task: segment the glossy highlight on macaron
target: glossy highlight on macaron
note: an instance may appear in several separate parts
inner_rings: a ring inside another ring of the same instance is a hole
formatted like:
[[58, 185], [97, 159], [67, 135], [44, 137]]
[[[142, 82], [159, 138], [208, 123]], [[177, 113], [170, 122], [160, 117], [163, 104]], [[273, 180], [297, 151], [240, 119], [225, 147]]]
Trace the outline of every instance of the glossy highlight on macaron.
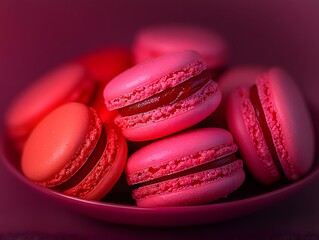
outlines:
[[206, 117], [216, 109], [221, 99], [221, 95], [217, 84], [211, 78], [199, 54], [194, 51], [183, 51], [177, 53], [165, 55], [134, 66], [116, 77], [107, 85], [104, 91], [105, 104], [108, 110], [118, 110], [120, 114], [115, 118], [115, 122], [122, 130], [123, 135], [129, 140], [136, 141], [141, 141], [150, 140], [166, 136], [184, 129], [197, 123]]

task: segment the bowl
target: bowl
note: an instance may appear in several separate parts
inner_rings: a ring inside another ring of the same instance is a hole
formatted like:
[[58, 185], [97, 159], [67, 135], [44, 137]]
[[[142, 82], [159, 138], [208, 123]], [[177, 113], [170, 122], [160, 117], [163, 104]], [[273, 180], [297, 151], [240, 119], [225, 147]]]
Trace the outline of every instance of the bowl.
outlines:
[[[32, 188], [59, 204], [76, 212], [98, 219], [105, 221], [124, 224], [144, 226], [181, 226], [205, 224], [218, 222], [227, 220], [248, 214], [272, 205], [277, 202], [282, 201], [296, 193], [301, 189], [319, 177], [319, 158], [317, 152], [315, 163], [311, 171], [304, 178], [292, 183], [283, 183], [269, 187], [265, 187], [257, 183], [248, 175], [243, 185], [235, 192], [224, 199], [208, 204], [196, 206], [163, 207], [157, 208], [143, 208], [135, 206], [130, 196], [130, 191], [123, 191], [123, 178], [106, 197], [100, 201], [95, 201], [83, 200], [65, 195], [49, 189], [36, 185], [24, 177], [20, 170], [19, 163], [19, 156], [10, 143], [10, 141], [7, 137], [3, 137], [1, 143], [1, 158], [8, 169], [28, 187]], [[319, 119], [318, 113], [316, 118]]]
[[[66, 3], [34, 2], [34, 5], [19, 6], [26, 11], [17, 9], [16, 15], [28, 22], [11, 20], [1, 36], [6, 36], [0, 46], [0, 52], [7, 53], [7, 58], [0, 57], [0, 64], [5, 67], [0, 69], [0, 76], [8, 80], [1, 91], [2, 100], [0, 108], [2, 114], [13, 98], [37, 77], [55, 66], [100, 47], [115, 45], [130, 45], [137, 30], [147, 24], [155, 24], [163, 22], [163, 13], [167, 14], [164, 22], [178, 22], [193, 23], [214, 29], [223, 35], [228, 42], [231, 54], [231, 65], [242, 64], [255, 64], [267, 66], [281, 66], [291, 73], [306, 96], [314, 121], [319, 122], [319, 103], [316, 92], [319, 86], [315, 79], [319, 78], [318, 66], [319, 62], [319, 33], [317, 29], [319, 17], [315, 9], [319, 7], [319, 1], [308, 1], [301, 3], [297, 1], [254, 1], [250, 0], [236, 1], [187, 1], [178, 12], [166, 10], [168, 3], [177, 8], [178, 4], [167, 0], [162, 1], [151, 8], [145, 0], [138, 7], [121, 0], [111, 5], [104, 1], [96, 1], [92, 4], [71, 0]], [[100, 201], [88, 201], [70, 197], [34, 184], [22, 175], [19, 165], [19, 155], [12, 146], [3, 126], [1, 132], [0, 161], [11, 173], [28, 187], [45, 196], [55, 203], [81, 214], [104, 221], [141, 226], [181, 226], [214, 223], [246, 215], [285, 200], [319, 177], [318, 141], [314, 167], [306, 176], [296, 182], [279, 184], [271, 187], [262, 187], [249, 176], [241, 188], [226, 198], [212, 203], [198, 206], [165, 207], [157, 208], [138, 208], [130, 197], [130, 190], [121, 179], [109, 195]], [[10, 1], [4, 1], [4, 7], [0, 11], [7, 12]], [[77, 4], [77, 15], [72, 14], [74, 9], [72, 4]], [[319, 139], [319, 131], [317, 127], [315, 137]], [[57, 16], [65, 21], [56, 21]], [[67, 20], [71, 14], [74, 18]]]

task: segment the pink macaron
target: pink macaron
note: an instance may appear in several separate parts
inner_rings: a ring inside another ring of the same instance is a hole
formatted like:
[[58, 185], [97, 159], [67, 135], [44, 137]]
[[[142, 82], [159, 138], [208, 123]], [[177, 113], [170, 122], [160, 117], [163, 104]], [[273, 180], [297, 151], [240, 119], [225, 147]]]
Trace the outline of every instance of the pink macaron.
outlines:
[[136, 201], [137, 205], [141, 207], [154, 207], [184, 205], [191, 205], [208, 203], [226, 196], [237, 189], [244, 182], [245, 176], [243, 169], [243, 162], [234, 155], [237, 150], [237, 145], [234, 143], [232, 135], [226, 130], [217, 128], [204, 128], [190, 131], [159, 140], [150, 144], [134, 153], [128, 160], [125, 171], [128, 184], [133, 185], [139, 184], [137, 189], [133, 190], [133, 197]]
[[133, 51], [135, 62], [140, 63], [148, 59], [167, 54], [185, 50], [193, 50], [198, 52], [202, 57], [208, 69], [217, 69], [225, 67], [228, 63], [228, 48], [226, 43], [222, 36], [210, 29], [199, 26], [180, 24], [173, 24], [169, 25], [155, 25], [146, 27], [137, 32], [133, 46]]
[[111, 125], [103, 125], [95, 110], [81, 103], [72, 102], [63, 105], [57, 108], [50, 113], [35, 127], [27, 141], [21, 157], [21, 169], [25, 176], [35, 183], [45, 187], [54, 189], [67, 195], [84, 199], [98, 200], [108, 193], [120, 177], [126, 163], [127, 151], [126, 141]]
[[161, 56], [134, 66], [114, 78], [106, 87], [104, 91], [105, 104], [108, 110], [118, 110], [119, 114], [114, 121], [122, 130], [123, 135], [129, 140], [136, 141], [142, 141], [160, 138], [179, 131], [191, 126], [202, 120], [214, 111], [220, 102], [221, 96], [217, 83], [213, 82], [210, 74], [206, 69], [204, 62], [197, 52], [189, 50]]
[[309, 112], [304, 99], [296, 84], [288, 74], [283, 70], [279, 68], [272, 68], [260, 76], [252, 87], [243, 87], [236, 90], [230, 95], [227, 110], [227, 121], [230, 129], [239, 147], [241, 155], [252, 175], [263, 184], [270, 184], [282, 180], [294, 181], [305, 175], [310, 169], [313, 164], [314, 158], [314, 133], [313, 126]]
[[27, 137], [40, 120], [44, 118], [47, 114], [57, 107], [67, 102], [76, 101], [84, 103], [89, 103], [92, 99], [97, 86], [95, 81], [88, 73], [84, 67], [78, 64], [66, 64], [55, 69], [41, 77], [26, 89], [13, 101], [6, 114], [5, 119], [8, 133], [15, 142], [18, 148], [22, 149]]

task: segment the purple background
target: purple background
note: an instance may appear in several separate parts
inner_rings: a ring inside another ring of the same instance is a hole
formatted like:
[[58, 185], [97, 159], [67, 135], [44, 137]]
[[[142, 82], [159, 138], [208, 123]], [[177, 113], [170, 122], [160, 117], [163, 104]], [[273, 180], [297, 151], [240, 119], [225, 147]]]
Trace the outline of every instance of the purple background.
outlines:
[[[157, 1], [134, 1], [130, 2], [122, 0], [113, 1], [57, 0], [53, 1], [33, 0], [0, 0], [0, 81], [2, 85], [0, 89], [0, 105], [1, 127], [3, 123], [3, 113], [11, 99], [31, 81], [55, 66], [81, 54], [106, 45], [129, 45], [132, 41], [135, 31], [146, 24], [165, 22], [182, 22], [200, 24], [214, 29], [222, 34], [228, 41], [232, 55], [231, 63], [255, 63], [269, 66], [278, 65], [287, 69], [297, 80], [309, 99], [319, 108], [317, 92], [319, 88], [319, 1], [277, 0], [269, 1], [247, 0], [239, 1], [235, 0]], [[263, 237], [267, 236], [280, 237], [298, 236], [319, 237], [319, 180], [312, 183], [293, 197], [270, 208], [235, 220], [203, 226], [180, 228], [146, 228], [118, 225], [100, 221], [77, 214], [55, 204], [37, 192], [28, 188], [12, 175], [0, 162], [0, 239], [2, 234], [16, 235], [27, 234], [51, 237], [65, 235], [71, 238], [92, 236], [96, 237], [142, 239], [175, 239], [179, 237], [190, 239], [197, 237], [236, 238], [240, 239], [257, 235]]]

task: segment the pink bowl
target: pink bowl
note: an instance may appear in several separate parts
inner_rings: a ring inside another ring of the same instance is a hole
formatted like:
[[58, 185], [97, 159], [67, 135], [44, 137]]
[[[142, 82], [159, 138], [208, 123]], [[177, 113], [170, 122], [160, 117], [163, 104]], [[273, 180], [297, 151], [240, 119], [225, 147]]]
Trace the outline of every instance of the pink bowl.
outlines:
[[[130, 7], [124, 8], [119, 5], [108, 4], [104, 1], [95, 1], [89, 8], [86, 2], [74, 0], [72, 3], [34, 2], [33, 5], [21, 3], [20, 8], [14, 8], [15, 15], [28, 20], [21, 25], [22, 21], [12, 25], [5, 24], [1, 29], [0, 60], [0, 78], [7, 80], [0, 95], [4, 100], [0, 101], [1, 113], [15, 95], [33, 79], [57, 65], [84, 53], [105, 45], [117, 43], [129, 45], [132, 40], [132, 34], [145, 24], [145, 19], [149, 19], [151, 23], [160, 23], [163, 19], [163, 13], [172, 1], [165, 0], [158, 4], [156, 10], [150, 11], [140, 8], [131, 11]], [[319, 85], [315, 80], [319, 78], [318, 66], [319, 58], [319, 34], [317, 30], [319, 19], [317, 12], [319, 2], [315, 0], [301, 2], [297, 1], [257, 1], [250, 0], [236, 1], [219, 1], [201, 0], [197, 6], [186, 3], [181, 12], [171, 11], [173, 15], [169, 15], [167, 19], [171, 19], [205, 25], [221, 33], [229, 42], [232, 64], [257, 64], [267, 66], [277, 65], [283, 67], [296, 79], [309, 100], [315, 123], [319, 121], [319, 105], [317, 93]], [[289, 197], [319, 177], [319, 130], [316, 125], [317, 149], [315, 164], [311, 171], [299, 181], [286, 185], [269, 188], [261, 187], [254, 181], [247, 181], [242, 188], [227, 198], [214, 203], [198, 206], [154, 208], [145, 209], [134, 206], [126, 191], [115, 191], [102, 201], [87, 201], [69, 197], [33, 184], [22, 175], [19, 166], [19, 156], [12, 148], [5, 134], [0, 135], [0, 161], [13, 175], [35, 191], [45, 196], [53, 202], [81, 214], [105, 221], [142, 226], [171, 226], [194, 225], [217, 222], [242, 216], [272, 205]], [[10, 1], [4, 1], [4, 6], [0, 10], [0, 16], [4, 16], [13, 22], [6, 10], [11, 9]], [[71, 21], [62, 21], [74, 15], [74, 4], [77, 4], [77, 9], [84, 17], [75, 18]], [[121, 15], [116, 14], [121, 8]], [[53, 44], [51, 39], [58, 39]], [[113, 19], [117, 19], [115, 27]], [[5, 37], [10, 36], [15, 39], [9, 39]], [[42, 21], [42, 17], [49, 21]]]

